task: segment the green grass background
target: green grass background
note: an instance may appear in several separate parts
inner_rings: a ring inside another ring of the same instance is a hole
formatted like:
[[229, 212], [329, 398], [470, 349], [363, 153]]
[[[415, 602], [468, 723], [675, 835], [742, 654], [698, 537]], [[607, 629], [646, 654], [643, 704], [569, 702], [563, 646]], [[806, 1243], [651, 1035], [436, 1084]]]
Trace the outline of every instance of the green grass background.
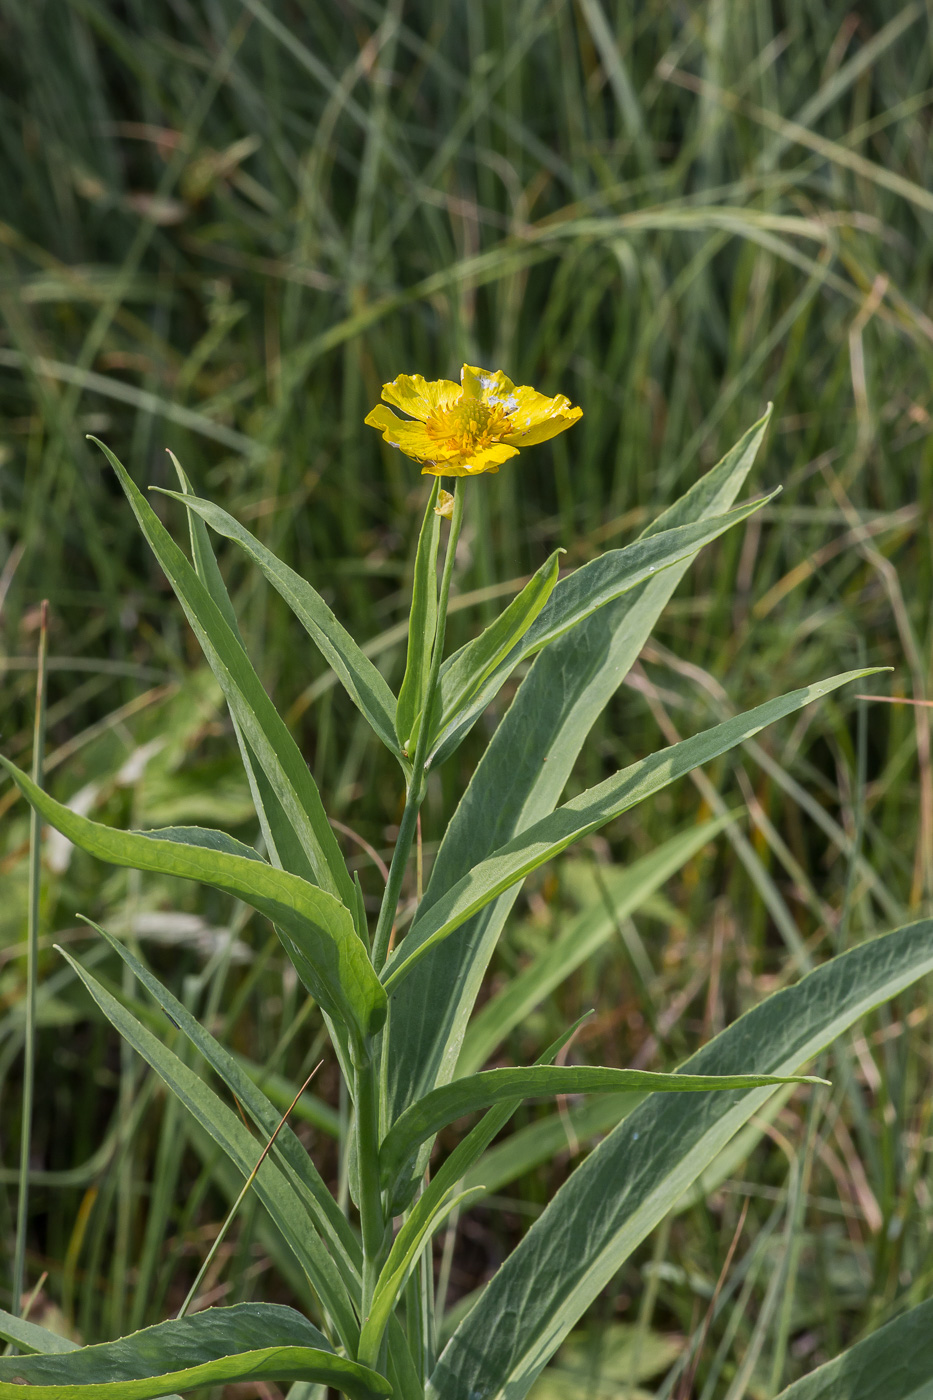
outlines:
[[[30, 759], [38, 601], [50, 599], [49, 782], [55, 793], [112, 822], [194, 821], [253, 836], [254, 820], [219, 697], [88, 433], [105, 438], [141, 483], [172, 485], [168, 446], [195, 481], [310, 579], [398, 682], [413, 545], [427, 484], [362, 421], [384, 381], [403, 371], [454, 377], [466, 359], [582, 405], [581, 424], [472, 487], [451, 637], [462, 642], [558, 543], [573, 565], [629, 540], [774, 401], [776, 412], [752, 488], [785, 487], [773, 505], [700, 558], [586, 749], [576, 779], [582, 785], [728, 711], [860, 662], [893, 666], [867, 689], [921, 704], [862, 702], [847, 692], [626, 820], [529, 888], [491, 974], [495, 986], [547, 944], [572, 908], [599, 899], [600, 864], [631, 859], [722, 805], [748, 808], [732, 841], [720, 836], [511, 1037], [501, 1055], [523, 1061], [591, 1004], [598, 1014], [574, 1050], [589, 1060], [664, 1068], [807, 963], [932, 907], [933, 792], [927, 700], [931, 677], [933, 49], [924, 3], [609, 0], [287, 3], [283, 0], [3, 0], [0, 4], [0, 653], [2, 746], [16, 762]], [[795, 1096], [711, 1198], [682, 1212], [629, 1263], [595, 1310], [586, 1347], [566, 1360], [571, 1395], [584, 1364], [661, 1396], [765, 1397], [932, 1287], [929, 1006], [921, 994], [886, 1011], [832, 1059], [828, 1100]], [[137, 940], [163, 977], [250, 1061], [300, 1083], [323, 1043], [263, 926], [208, 893], [104, 869], [52, 843], [46, 867], [29, 1280], [49, 1271], [38, 1306], [89, 1341], [155, 1319], [181, 1297], [237, 1184], [88, 1006], [50, 943], [66, 940], [119, 985], [122, 975], [74, 918], [78, 909]], [[371, 899], [379, 879], [359, 837], [384, 853], [400, 810], [397, 782], [277, 597], [223, 547], [219, 554], [262, 677], [295, 728]], [[0, 1095], [3, 1101], [0, 1240], [12, 1240], [18, 1143], [28, 826], [23, 804], [0, 792]], [[439, 1271], [451, 1302], [481, 1282], [586, 1147], [565, 1123], [555, 1159], [511, 1179], [439, 1246]], [[307, 1300], [262, 1219], [248, 1207], [211, 1284], [215, 1302], [262, 1296]], [[333, 1171], [341, 1105], [329, 1063], [301, 1112], [311, 1151]], [[427, 859], [479, 750], [479, 732], [435, 781], [424, 816]], [[692, 1381], [679, 1341], [708, 1325]], [[724, 1288], [714, 1290], [747, 1204]], [[535, 1106], [515, 1123], [530, 1130], [548, 1111]]]

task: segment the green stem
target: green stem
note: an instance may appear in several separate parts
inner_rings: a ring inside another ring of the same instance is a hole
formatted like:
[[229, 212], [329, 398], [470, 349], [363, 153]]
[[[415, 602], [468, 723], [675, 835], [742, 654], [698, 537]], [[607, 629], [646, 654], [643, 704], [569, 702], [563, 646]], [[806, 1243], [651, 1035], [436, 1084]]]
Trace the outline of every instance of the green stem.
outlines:
[[[31, 1134], [34, 1096], [38, 942], [41, 884], [41, 817], [34, 806], [30, 815], [30, 838], [27, 946], [27, 980], [24, 1039], [23, 1100], [21, 1131], [19, 1184], [12, 1282], [12, 1309], [15, 1315], [20, 1313], [24, 1288]], [[41, 787], [43, 782], [45, 731], [48, 634], [48, 603], [46, 599], [41, 604], [32, 775], [33, 781]]]
[[373, 942], [373, 962], [377, 973], [381, 972], [388, 955], [390, 938], [396, 915], [404, 875], [417, 827], [417, 818], [425, 796], [427, 751], [431, 736], [429, 723], [444, 649], [448, 603], [455, 556], [462, 521], [464, 501], [462, 478], [458, 478], [455, 486], [453, 510], [440, 591], [434, 644], [410, 779], [408, 784], [405, 806], [378, 919]]
[[379, 1116], [376, 1062], [371, 1057], [366, 1065], [357, 1067], [355, 1077], [355, 1095], [359, 1202], [363, 1251], [362, 1324], [368, 1318], [377, 1281], [385, 1258], [388, 1233], [381, 1192], [379, 1162]]

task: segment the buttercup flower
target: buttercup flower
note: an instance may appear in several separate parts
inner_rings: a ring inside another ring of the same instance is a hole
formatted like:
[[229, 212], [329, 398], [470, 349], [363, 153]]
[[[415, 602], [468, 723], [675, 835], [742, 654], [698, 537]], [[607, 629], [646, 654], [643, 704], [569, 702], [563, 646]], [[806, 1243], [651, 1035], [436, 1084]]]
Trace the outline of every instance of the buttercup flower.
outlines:
[[411, 416], [404, 420], [383, 405], [376, 405], [364, 422], [382, 431], [385, 440], [422, 464], [422, 473], [437, 476], [469, 476], [498, 471], [500, 465], [524, 448], [550, 439], [576, 422], [583, 414], [563, 394], [550, 398], [527, 386], [517, 386], [500, 371], [491, 372], [474, 366], [463, 365], [460, 385], [448, 380], [428, 381], [419, 375], [401, 375], [382, 389], [382, 399]]

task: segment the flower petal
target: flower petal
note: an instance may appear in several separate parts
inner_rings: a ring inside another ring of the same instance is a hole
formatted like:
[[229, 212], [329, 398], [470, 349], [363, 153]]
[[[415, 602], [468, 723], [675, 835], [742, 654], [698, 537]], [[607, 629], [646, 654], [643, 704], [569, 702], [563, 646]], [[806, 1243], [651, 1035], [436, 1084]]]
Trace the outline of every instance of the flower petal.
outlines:
[[501, 371], [491, 371], [464, 364], [461, 371], [461, 380], [464, 396], [482, 399], [485, 403], [501, 407], [503, 411], [510, 414], [517, 403], [515, 384]]
[[462, 388], [450, 380], [427, 381], [423, 376], [401, 374], [393, 382], [383, 385], [382, 399], [423, 422], [436, 410], [446, 408], [461, 398]]
[[548, 440], [568, 428], [582, 416], [582, 409], [572, 406], [565, 394], [549, 398], [526, 385], [515, 390], [516, 407], [510, 411], [512, 430], [503, 440], [522, 448]]
[[498, 472], [500, 464], [519, 454], [518, 449], [503, 443], [498, 443], [469, 455], [463, 454], [456, 458], [445, 461], [438, 460], [422, 467], [422, 473], [440, 476], [473, 476], [489, 472], [493, 473]]
[[401, 450], [407, 455], [418, 461], [424, 461], [435, 458], [437, 454], [437, 443], [431, 438], [422, 424], [401, 419], [388, 408], [378, 404], [365, 418], [365, 423], [382, 431], [385, 441]]

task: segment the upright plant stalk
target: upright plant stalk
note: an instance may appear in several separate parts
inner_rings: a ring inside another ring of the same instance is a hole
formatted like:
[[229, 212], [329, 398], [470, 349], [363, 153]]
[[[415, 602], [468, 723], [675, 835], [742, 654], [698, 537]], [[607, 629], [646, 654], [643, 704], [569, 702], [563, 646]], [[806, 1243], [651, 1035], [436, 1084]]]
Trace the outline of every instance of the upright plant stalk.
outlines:
[[[27, 985], [25, 1009], [23, 1094], [20, 1153], [18, 1202], [12, 1282], [12, 1307], [16, 1314], [21, 1310], [25, 1276], [25, 1255], [28, 1213], [29, 1169], [35, 1073], [36, 986], [37, 978], [39, 907], [41, 888], [41, 816], [33, 806], [30, 816], [30, 851], [27, 942]], [[42, 787], [44, 764], [48, 632], [48, 599], [41, 603], [37, 672], [32, 777], [37, 786]]]
[[[377, 973], [386, 963], [401, 887], [418, 824], [418, 819], [426, 788], [426, 763], [430, 732], [429, 718], [436, 690], [444, 648], [448, 602], [458, 540], [462, 522], [464, 497], [460, 479], [456, 483], [448, 542], [439, 595], [436, 629], [420, 724], [402, 819], [374, 935], [372, 958]], [[370, 1042], [355, 1074], [355, 1100], [363, 1265], [362, 1319], [365, 1324], [390, 1240], [383, 1203], [379, 1170], [379, 1150], [382, 1126], [380, 1100], [378, 1047]]]
[[456, 478], [452, 515], [439, 598], [435, 638], [420, 725], [402, 819], [374, 936], [372, 957], [376, 972], [380, 972], [385, 965], [402, 882], [417, 828], [418, 817], [425, 793], [427, 748], [430, 738], [429, 720], [435, 694], [444, 648], [447, 610], [453, 568], [462, 520], [464, 499], [462, 478]]

